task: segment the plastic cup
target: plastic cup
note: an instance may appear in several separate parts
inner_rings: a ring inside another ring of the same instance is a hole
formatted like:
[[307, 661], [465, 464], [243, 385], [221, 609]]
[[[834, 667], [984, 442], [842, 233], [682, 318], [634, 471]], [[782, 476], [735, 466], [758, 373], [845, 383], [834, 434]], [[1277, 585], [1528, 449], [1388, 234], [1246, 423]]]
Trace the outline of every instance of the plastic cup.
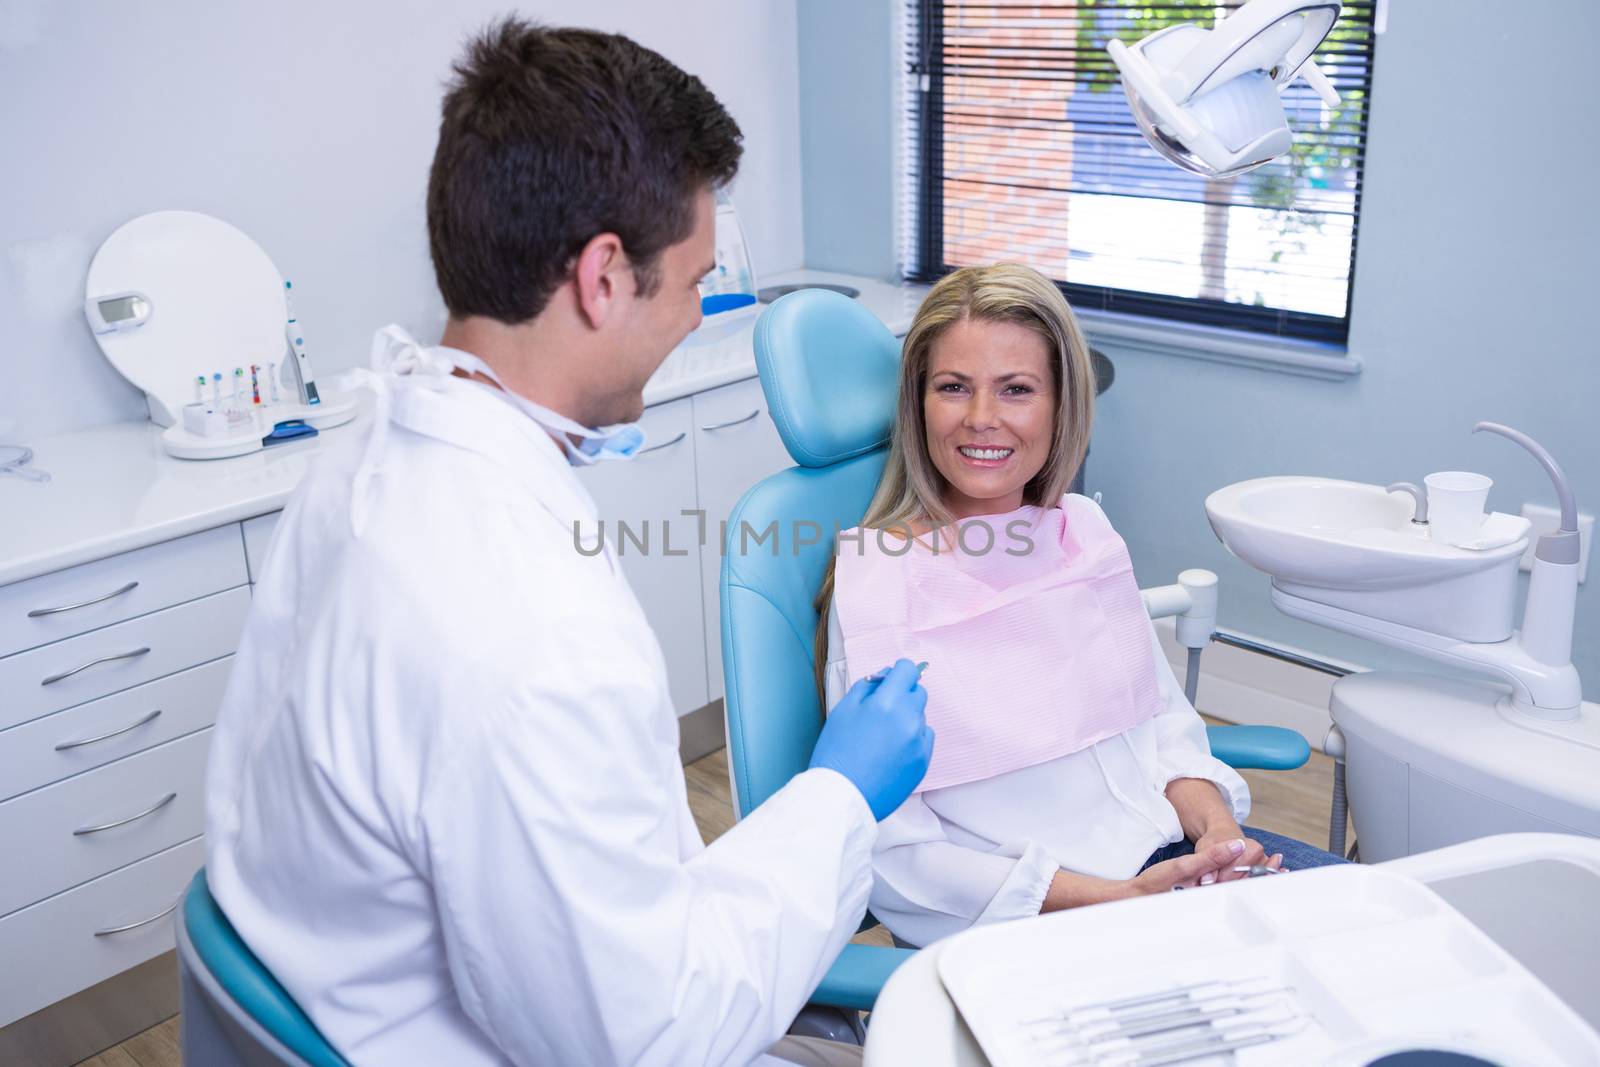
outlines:
[[1424, 480], [1427, 492], [1430, 539], [1450, 545], [1458, 545], [1476, 538], [1485, 519], [1485, 508], [1489, 491], [1493, 484], [1489, 477], [1471, 472], [1448, 471], [1429, 474]]

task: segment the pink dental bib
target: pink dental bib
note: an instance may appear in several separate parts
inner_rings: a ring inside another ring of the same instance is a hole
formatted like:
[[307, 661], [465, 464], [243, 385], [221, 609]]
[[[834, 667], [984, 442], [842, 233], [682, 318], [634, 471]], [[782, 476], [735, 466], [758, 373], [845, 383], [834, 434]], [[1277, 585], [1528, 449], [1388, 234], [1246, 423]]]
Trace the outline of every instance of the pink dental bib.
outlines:
[[1147, 721], [1158, 712], [1159, 701], [1148, 622], [1126, 547], [1096, 503], [1069, 493], [1058, 509], [1028, 506], [1011, 513], [962, 521], [960, 545], [947, 530], [937, 544], [931, 533], [909, 543], [892, 533], [859, 528], [840, 535], [834, 598], [851, 682], [904, 658], [929, 662], [927, 720], [937, 735], [931, 764], [918, 792], [985, 779], [1071, 754]]

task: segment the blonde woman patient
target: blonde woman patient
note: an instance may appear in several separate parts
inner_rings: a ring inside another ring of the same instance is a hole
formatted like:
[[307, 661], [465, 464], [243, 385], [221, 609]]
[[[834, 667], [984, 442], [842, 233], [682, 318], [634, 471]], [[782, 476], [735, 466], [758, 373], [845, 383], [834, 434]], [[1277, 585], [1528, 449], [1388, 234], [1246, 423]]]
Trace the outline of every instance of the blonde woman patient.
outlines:
[[928, 718], [936, 736], [932, 764], [920, 789], [879, 826], [870, 909], [902, 943], [920, 946], [972, 926], [1133, 896], [1232, 881], [1253, 864], [1278, 870], [1343, 861], [1291, 839], [1242, 827], [1251, 804], [1246, 782], [1210, 754], [1203, 722], [1181, 692], [1144, 611], [1125, 546], [1095, 502], [1067, 492], [1087, 452], [1095, 391], [1088, 349], [1066, 300], [1052, 282], [1027, 266], [999, 264], [958, 270], [934, 286], [905, 338], [895, 425], [883, 475], [860, 527], [842, 534], [818, 600], [818, 684], [824, 707], [833, 707], [856, 680], [901, 657], [927, 662]]

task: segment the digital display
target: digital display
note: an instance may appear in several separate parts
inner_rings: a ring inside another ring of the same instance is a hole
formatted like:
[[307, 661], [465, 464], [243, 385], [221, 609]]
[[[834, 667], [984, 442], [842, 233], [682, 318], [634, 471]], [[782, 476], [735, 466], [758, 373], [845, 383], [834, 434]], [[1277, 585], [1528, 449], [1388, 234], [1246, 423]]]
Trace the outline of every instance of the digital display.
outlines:
[[135, 318], [141, 314], [145, 303], [138, 296], [126, 296], [100, 302], [99, 307], [102, 318], [109, 324]]

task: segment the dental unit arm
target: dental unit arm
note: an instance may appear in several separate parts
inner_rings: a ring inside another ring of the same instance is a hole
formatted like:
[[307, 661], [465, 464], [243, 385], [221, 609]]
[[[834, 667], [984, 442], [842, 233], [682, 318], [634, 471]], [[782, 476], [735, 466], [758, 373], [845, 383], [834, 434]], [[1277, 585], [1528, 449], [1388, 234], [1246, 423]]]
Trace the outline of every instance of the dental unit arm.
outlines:
[[1203, 649], [1210, 640], [1216, 629], [1218, 598], [1218, 577], [1213, 571], [1195, 568], [1181, 571], [1175, 584], [1140, 590], [1147, 613], [1154, 619], [1177, 615], [1177, 636], [1179, 643], [1191, 650]]
[[1526, 656], [1545, 669], [1528, 672], [1528, 707], [1518, 709], [1544, 718], [1574, 718], [1582, 699], [1580, 678], [1571, 658], [1580, 553], [1576, 498], [1565, 473], [1550, 453], [1526, 434], [1501, 424], [1479, 421], [1472, 432], [1489, 432], [1503, 436], [1527, 449], [1550, 476], [1561, 508], [1561, 524], [1558, 531], [1541, 536], [1536, 545], [1521, 629], [1512, 639]]
[[1177, 641], [1188, 650], [1184, 693], [1192, 705], [1197, 695], [1200, 653], [1210, 642], [1216, 630], [1218, 599], [1218, 578], [1215, 573], [1204, 569], [1194, 568], [1181, 571], [1175, 584], [1140, 590], [1146, 611], [1153, 619], [1176, 616]]

